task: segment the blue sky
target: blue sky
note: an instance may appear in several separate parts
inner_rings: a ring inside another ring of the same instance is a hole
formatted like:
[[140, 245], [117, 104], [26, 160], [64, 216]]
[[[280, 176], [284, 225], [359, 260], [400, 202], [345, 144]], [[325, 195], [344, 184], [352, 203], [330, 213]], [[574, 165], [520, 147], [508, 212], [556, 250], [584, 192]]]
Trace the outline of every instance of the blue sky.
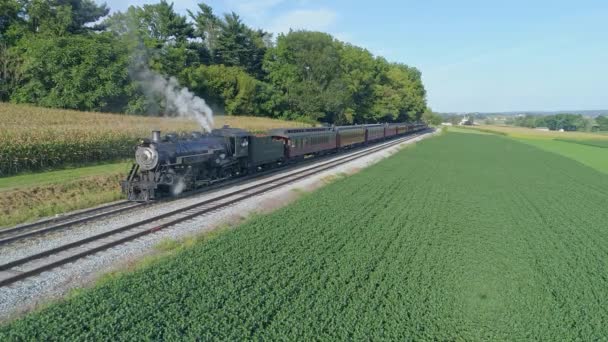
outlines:
[[[464, 0], [375, 1], [259, 0], [216, 0], [207, 2], [217, 14], [236, 11], [248, 25], [274, 32], [286, 32], [290, 28], [326, 31], [339, 39], [367, 48], [374, 54], [419, 68], [422, 73], [429, 104], [434, 110], [443, 112], [547, 110], [608, 109], [608, 0], [527, 0], [488, 0], [484, 1]], [[114, 10], [125, 10], [128, 6], [158, 2], [154, 0], [104, 0]], [[197, 0], [173, 0], [175, 9], [184, 14], [186, 9], [196, 9]]]

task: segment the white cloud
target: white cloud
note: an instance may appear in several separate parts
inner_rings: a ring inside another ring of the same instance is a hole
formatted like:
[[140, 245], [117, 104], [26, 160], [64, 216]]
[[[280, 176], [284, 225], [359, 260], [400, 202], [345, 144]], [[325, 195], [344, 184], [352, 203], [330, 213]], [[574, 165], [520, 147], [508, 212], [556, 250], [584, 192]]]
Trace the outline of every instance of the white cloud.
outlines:
[[269, 10], [283, 2], [285, 0], [253, 0], [255, 1], [247, 0], [226, 0], [226, 3], [231, 7], [235, 8], [237, 13], [244, 16], [251, 17], [260, 18], [265, 16]]
[[336, 13], [332, 10], [321, 8], [322, 9], [313, 10], [305, 9], [293, 10], [280, 15], [270, 22], [268, 30], [275, 33], [285, 33], [292, 29], [296, 30], [303, 29], [317, 31], [329, 31], [332, 26], [335, 22], [337, 18]]
[[351, 34], [347, 32], [337, 31], [339, 32], [328, 32], [331, 34], [337, 39], [344, 42], [351, 43], [353, 42], [354, 38], [355, 37]]

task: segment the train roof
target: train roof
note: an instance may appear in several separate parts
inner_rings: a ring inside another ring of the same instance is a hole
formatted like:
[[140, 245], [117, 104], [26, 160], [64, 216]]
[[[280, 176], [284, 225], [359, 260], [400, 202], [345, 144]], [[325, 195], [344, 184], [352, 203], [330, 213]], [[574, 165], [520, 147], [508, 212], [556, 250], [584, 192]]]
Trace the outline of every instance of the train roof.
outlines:
[[252, 134], [248, 131], [242, 129], [236, 128], [225, 127], [220, 129], [215, 129], [210, 132], [214, 135], [221, 136], [251, 136]]
[[368, 126], [366, 125], [348, 125], [344, 126], [337, 126], [336, 125], [335, 130], [339, 131], [342, 130], [359, 129], [364, 129]]
[[286, 137], [302, 135], [318, 134], [329, 133], [333, 132], [332, 127], [313, 127], [309, 128], [285, 128], [273, 129], [268, 131], [268, 135], [273, 136]]

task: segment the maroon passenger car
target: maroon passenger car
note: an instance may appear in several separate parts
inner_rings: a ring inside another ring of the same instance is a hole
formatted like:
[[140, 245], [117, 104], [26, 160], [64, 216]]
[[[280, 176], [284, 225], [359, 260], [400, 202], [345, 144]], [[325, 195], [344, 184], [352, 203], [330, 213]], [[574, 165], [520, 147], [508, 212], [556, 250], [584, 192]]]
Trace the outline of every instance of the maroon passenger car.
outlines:
[[367, 130], [366, 140], [367, 142], [371, 142], [383, 139], [385, 136], [385, 125], [381, 124], [371, 124], [369, 125], [365, 125], [365, 126]]
[[288, 159], [309, 154], [334, 150], [337, 146], [336, 141], [336, 133], [329, 127], [323, 127], [321, 128], [304, 128], [282, 129], [277, 129], [269, 131], [269, 134], [276, 140], [282, 140], [285, 145], [285, 154]]
[[340, 148], [348, 147], [366, 142], [366, 126], [336, 126], [335, 130], [337, 134], [337, 147]]

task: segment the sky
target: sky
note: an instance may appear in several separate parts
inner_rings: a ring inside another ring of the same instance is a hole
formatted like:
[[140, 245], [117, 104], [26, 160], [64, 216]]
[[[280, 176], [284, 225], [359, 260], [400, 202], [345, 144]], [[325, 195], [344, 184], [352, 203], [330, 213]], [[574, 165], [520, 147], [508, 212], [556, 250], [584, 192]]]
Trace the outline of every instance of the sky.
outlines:
[[[288, 32], [290, 28], [314, 30], [327, 32], [339, 39], [362, 47], [393, 62], [399, 62], [418, 68], [422, 73], [429, 106], [437, 112], [479, 112], [608, 109], [608, 0], [484, 0], [406, 0], [400, 1], [378, 0], [374, 1], [344, 0], [327, 1], [307, 0], [214, 0], [205, 2], [218, 14], [234, 11], [242, 17], [245, 23], [254, 28], [261, 28], [274, 33]], [[113, 11], [125, 10], [128, 6], [159, 2], [155, 0], [95, 0], [100, 3], [105, 2]], [[173, 0], [174, 8], [185, 15], [187, 9], [196, 10], [199, 0]]]

